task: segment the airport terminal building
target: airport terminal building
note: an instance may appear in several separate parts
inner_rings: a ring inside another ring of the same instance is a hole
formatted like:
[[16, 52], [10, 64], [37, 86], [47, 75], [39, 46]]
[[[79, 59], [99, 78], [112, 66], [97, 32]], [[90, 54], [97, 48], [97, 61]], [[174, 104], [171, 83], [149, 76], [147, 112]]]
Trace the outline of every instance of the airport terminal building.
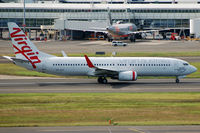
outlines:
[[[200, 18], [200, 4], [196, 3], [197, 4], [191, 3], [192, 4], [187, 3], [183, 4], [93, 4], [95, 3], [89, 4], [76, 4], [56, 3], [52, 4], [48, 3], [26, 3], [26, 25], [27, 29], [31, 29], [31, 30], [35, 29], [39, 30], [41, 27], [41, 25], [55, 25], [57, 20], [61, 20], [64, 22], [59, 26], [63, 28], [58, 29], [58, 25], [55, 29], [60, 30], [64, 29], [67, 30], [69, 26], [65, 21], [74, 22], [81, 22], [96, 21], [103, 22], [102, 25], [97, 25], [100, 27], [105, 26], [107, 22], [106, 21], [108, 18], [108, 10], [110, 10], [112, 18], [112, 21], [119, 21], [135, 23], [138, 27], [142, 27], [144, 29], [156, 29], [167, 28], [179, 30], [183, 29], [188, 31], [190, 19]], [[23, 3], [0, 3], [0, 30], [1, 32], [7, 29], [7, 22], [15, 22], [21, 26], [23, 25], [23, 15], [24, 17], [23, 8]], [[86, 27], [88, 26], [80, 24], [76, 26]]]

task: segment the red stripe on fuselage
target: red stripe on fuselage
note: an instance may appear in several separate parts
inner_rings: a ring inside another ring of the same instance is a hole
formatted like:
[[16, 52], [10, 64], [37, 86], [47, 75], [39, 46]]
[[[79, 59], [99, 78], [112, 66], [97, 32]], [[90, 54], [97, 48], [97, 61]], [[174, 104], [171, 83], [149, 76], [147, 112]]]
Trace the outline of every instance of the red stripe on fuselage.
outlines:
[[120, 31], [120, 29], [116, 26], [115, 25], [115, 29], [118, 34]]
[[113, 37], [129, 37], [129, 35], [120, 35], [112, 34]]

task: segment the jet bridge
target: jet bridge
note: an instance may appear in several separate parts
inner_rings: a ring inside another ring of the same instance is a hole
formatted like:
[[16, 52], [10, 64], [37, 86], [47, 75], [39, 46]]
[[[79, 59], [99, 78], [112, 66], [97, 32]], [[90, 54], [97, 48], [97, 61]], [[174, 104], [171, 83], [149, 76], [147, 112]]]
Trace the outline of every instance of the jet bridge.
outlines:
[[[102, 30], [102, 32], [107, 30], [106, 29], [107, 25], [108, 25], [106, 20], [100, 20], [80, 21], [69, 20], [57, 19], [54, 24], [54, 29], [59, 30], [60, 32], [60, 36], [66, 36], [70, 31], [70, 35], [68, 35], [72, 38], [70, 39], [76, 38], [76, 36], [79, 36], [80, 38], [80, 32], [81, 32], [87, 31], [96, 33], [97, 30], [98, 32]], [[79, 31], [79, 34], [76, 33], [78, 33]]]

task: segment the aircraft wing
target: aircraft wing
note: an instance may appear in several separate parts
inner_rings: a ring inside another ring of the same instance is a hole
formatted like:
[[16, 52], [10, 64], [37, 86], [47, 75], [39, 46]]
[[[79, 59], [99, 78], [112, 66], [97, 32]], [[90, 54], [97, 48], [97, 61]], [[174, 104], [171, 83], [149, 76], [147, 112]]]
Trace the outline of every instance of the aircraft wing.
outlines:
[[108, 33], [106, 29], [105, 28], [101, 28], [91, 27], [91, 28], [86, 30], [77, 28], [68, 28], [68, 30], [76, 30], [83, 31], [86, 32], [84, 31], [93, 32], [97, 32], [106, 33], [107, 34]]
[[97, 32], [108, 33], [107, 29], [105, 28], [92, 27], [89, 29], [94, 32]]
[[156, 32], [170, 30], [168, 29], [162, 29], [158, 30], [143, 30], [139, 31], [129, 32], [129, 34], [135, 34], [148, 33]]
[[93, 72], [93, 75], [98, 76], [102, 76], [107, 75], [105, 76], [113, 77], [117, 75], [118, 75], [119, 72], [114, 70], [112, 70], [101, 68], [94, 66], [92, 62], [90, 60], [87, 55], [84, 55], [87, 63], [88, 65], [88, 67], [92, 68], [96, 71]]

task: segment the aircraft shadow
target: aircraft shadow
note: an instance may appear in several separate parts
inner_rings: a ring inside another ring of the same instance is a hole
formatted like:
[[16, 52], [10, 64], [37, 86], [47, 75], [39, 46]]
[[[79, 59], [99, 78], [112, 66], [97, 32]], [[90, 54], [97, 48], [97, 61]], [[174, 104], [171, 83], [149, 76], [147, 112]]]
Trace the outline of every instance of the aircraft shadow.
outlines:
[[47, 83], [43, 82], [45, 83], [37, 83], [37, 85], [42, 87], [49, 86], [63, 86], [70, 87], [68, 86], [81, 87], [79, 88], [83, 87], [87, 87], [87, 86], [91, 88], [92, 87], [100, 87], [105, 88], [106, 86], [106, 88], [110, 86], [113, 89], [120, 89], [128, 87], [154, 87], [154, 86], [156, 87], [161, 86], [159, 87], [166, 86], [181, 86], [179, 87], [183, 86], [188, 85], [186, 86], [195, 85], [200, 85], [200, 83], [194, 82], [181, 82], [177, 84], [178, 83], [172, 82], [110, 82], [106, 84], [101, 84], [94, 82], [83, 82], [85, 83], [81, 82], [79, 83], [75, 82], [71, 83], [59, 82], [51, 83]]

